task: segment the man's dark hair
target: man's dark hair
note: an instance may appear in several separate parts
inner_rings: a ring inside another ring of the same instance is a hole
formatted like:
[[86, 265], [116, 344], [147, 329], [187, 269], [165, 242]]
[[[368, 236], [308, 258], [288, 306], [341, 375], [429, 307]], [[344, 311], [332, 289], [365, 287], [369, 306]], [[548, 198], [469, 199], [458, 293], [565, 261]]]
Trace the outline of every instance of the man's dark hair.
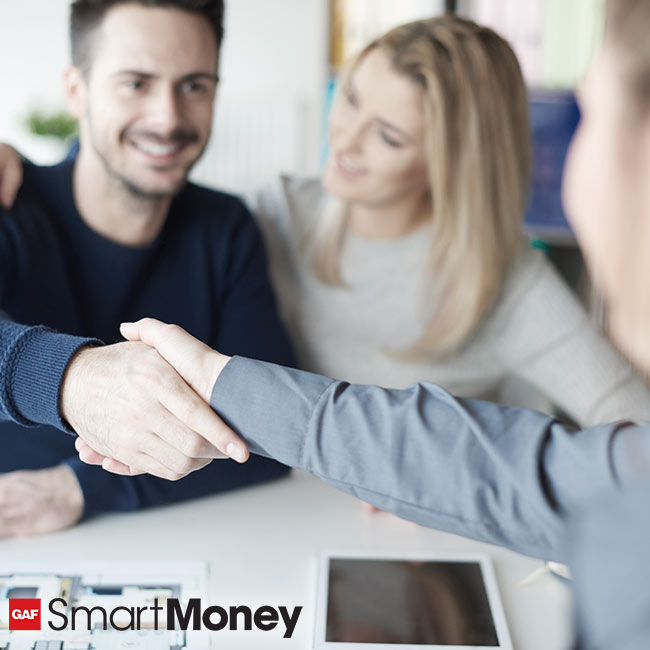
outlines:
[[212, 27], [215, 35], [218, 50], [222, 42], [224, 31], [223, 25], [224, 7], [224, 0], [74, 0], [71, 5], [70, 22], [70, 35], [72, 63], [85, 71], [90, 67], [92, 56], [92, 34], [100, 25], [105, 15], [112, 7], [123, 4], [138, 4], [146, 7], [161, 8], [174, 8], [198, 14], [206, 18]]

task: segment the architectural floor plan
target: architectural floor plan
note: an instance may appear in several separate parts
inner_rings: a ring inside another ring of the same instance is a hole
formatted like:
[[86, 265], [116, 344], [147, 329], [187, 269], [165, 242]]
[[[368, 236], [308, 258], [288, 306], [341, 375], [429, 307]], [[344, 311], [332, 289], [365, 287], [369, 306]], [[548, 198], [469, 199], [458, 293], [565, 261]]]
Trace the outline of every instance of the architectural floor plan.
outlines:
[[[145, 565], [107, 564], [100, 567], [79, 566], [65, 571], [36, 567], [6, 573], [0, 568], [0, 650], [100, 650], [119, 649], [140, 650], [191, 650], [208, 647], [208, 640], [203, 636], [199, 642], [199, 632], [166, 629], [165, 607], [168, 599], [175, 599], [182, 603], [191, 598], [204, 596], [206, 581], [206, 566], [201, 563]], [[40, 599], [40, 631], [10, 629], [10, 601], [16, 599]]]

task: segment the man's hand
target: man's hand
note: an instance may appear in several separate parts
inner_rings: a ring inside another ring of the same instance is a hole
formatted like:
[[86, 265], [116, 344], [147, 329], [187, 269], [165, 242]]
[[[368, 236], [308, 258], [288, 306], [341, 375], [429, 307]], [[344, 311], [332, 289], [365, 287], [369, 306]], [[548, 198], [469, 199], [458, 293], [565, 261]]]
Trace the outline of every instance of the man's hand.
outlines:
[[52, 532], [74, 525], [82, 516], [84, 504], [83, 494], [73, 470], [65, 464], [56, 467], [39, 470], [15, 471], [0, 475], [0, 537], [33, 535]]
[[129, 466], [114, 459], [105, 456], [94, 451], [82, 438], [78, 437], [75, 441], [75, 446], [78, 452], [80, 458], [84, 463], [94, 465], [100, 465], [105, 470], [112, 473], [128, 476], [133, 476], [142, 474], [143, 472], [135, 470]]
[[176, 480], [204, 466], [223, 453], [241, 463], [248, 459], [248, 448], [224, 423], [156, 350], [140, 342], [126, 342], [104, 347], [82, 349], [73, 358], [66, 371], [61, 390], [61, 412], [63, 417], [95, 453], [120, 462], [124, 473], [146, 472], [169, 480]]
[[18, 152], [9, 145], [0, 142], [0, 207], [9, 210], [12, 206], [23, 179], [22, 161]]

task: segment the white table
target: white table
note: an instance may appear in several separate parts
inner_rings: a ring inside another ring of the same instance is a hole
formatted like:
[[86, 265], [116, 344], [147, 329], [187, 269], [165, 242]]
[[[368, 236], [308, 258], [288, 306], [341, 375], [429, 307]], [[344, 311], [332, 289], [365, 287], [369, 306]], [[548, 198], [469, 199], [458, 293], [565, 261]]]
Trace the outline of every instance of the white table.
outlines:
[[258, 648], [286, 650], [311, 648], [315, 607], [317, 554], [322, 550], [399, 552], [404, 551], [487, 553], [493, 562], [515, 650], [567, 650], [571, 637], [571, 594], [566, 584], [548, 574], [525, 588], [517, 585], [542, 563], [491, 545], [479, 543], [412, 524], [385, 513], [365, 513], [358, 501], [305, 474], [293, 472], [290, 477], [270, 484], [139, 513], [99, 517], [67, 531], [38, 538], [0, 540], [0, 572], [12, 572], [12, 565], [50, 560], [64, 563], [96, 561], [209, 561], [210, 604], [259, 606], [264, 605], [304, 606], [292, 639], [283, 639], [280, 626], [271, 632], [213, 632], [213, 647], [233, 650]]

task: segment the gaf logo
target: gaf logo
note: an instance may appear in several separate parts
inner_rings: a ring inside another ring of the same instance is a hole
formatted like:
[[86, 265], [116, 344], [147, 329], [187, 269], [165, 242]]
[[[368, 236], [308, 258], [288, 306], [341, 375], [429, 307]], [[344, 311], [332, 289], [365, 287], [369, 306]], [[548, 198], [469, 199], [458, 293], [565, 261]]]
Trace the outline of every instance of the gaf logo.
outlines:
[[41, 630], [41, 599], [13, 599], [9, 598], [9, 630]]

